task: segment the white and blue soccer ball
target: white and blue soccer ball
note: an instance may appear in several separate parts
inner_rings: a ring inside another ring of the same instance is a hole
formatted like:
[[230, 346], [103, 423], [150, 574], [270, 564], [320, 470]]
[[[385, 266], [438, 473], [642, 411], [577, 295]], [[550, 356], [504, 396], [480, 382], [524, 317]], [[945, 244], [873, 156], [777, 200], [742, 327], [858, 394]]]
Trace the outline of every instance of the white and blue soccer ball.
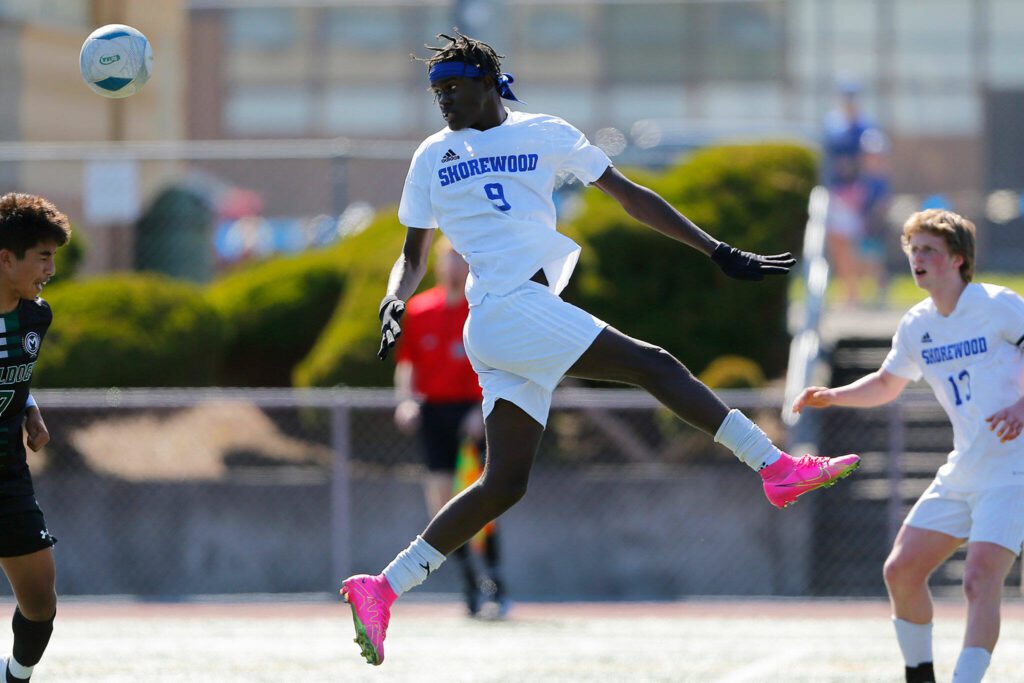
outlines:
[[148, 80], [152, 71], [153, 55], [149, 41], [141, 32], [130, 26], [119, 24], [110, 24], [94, 30], [84, 42], [80, 54], [80, 68], [83, 79], [94, 92], [109, 98], [125, 98], [137, 92]]

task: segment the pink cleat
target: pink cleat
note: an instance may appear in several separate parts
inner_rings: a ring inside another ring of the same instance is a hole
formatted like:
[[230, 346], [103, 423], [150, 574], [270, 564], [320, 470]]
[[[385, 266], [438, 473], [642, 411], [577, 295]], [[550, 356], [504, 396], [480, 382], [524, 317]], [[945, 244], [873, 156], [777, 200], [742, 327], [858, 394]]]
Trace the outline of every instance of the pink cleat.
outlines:
[[362, 655], [370, 664], [379, 665], [384, 661], [384, 650], [383, 646], [390, 617], [390, 607], [397, 598], [390, 585], [383, 575], [370, 576], [365, 574], [353, 576], [343, 581], [340, 593], [343, 599], [351, 606], [356, 636], [354, 641], [360, 645]]
[[794, 503], [799, 496], [817, 489], [834, 485], [836, 481], [849, 475], [860, 465], [860, 457], [852, 454], [831, 458], [807, 455], [797, 459], [783, 452], [780, 459], [760, 471], [766, 496], [771, 504], [779, 508], [784, 508]]

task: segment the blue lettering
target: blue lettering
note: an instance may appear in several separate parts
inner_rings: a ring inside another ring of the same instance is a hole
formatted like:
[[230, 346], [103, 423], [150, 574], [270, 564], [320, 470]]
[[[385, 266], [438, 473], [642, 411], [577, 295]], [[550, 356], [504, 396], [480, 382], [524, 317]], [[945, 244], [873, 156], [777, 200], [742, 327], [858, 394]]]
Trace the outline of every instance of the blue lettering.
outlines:
[[492, 173], [512, 173], [534, 171], [539, 167], [539, 154], [532, 154], [505, 155], [471, 159], [467, 161], [449, 165], [438, 169], [437, 174], [442, 188], [477, 175]]
[[987, 341], [983, 336], [934, 348], [921, 350], [921, 356], [928, 365], [962, 358], [987, 352]]

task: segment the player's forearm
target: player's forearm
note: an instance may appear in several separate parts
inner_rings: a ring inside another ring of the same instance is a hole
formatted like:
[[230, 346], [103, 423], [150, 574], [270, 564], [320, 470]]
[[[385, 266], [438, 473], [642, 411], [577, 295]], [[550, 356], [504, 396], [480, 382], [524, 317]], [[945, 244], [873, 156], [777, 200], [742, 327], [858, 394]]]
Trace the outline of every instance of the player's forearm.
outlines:
[[403, 252], [397, 259], [390, 273], [387, 289], [387, 294], [396, 296], [403, 301], [407, 301], [416, 291], [426, 272], [426, 264], [412, 263]]
[[685, 244], [709, 256], [719, 242], [691, 221], [655, 192], [642, 186], [636, 186], [630, 201], [623, 206], [630, 216], [669, 237]]
[[850, 384], [829, 390], [833, 406], [839, 406], [865, 408], [875, 407], [895, 400], [905, 385], [897, 381], [887, 380], [879, 370], [861, 378]]
[[413, 377], [414, 369], [412, 363], [407, 361], [400, 361], [396, 363], [394, 379], [396, 400], [400, 402], [406, 400], [414, 399], [413, 384]]

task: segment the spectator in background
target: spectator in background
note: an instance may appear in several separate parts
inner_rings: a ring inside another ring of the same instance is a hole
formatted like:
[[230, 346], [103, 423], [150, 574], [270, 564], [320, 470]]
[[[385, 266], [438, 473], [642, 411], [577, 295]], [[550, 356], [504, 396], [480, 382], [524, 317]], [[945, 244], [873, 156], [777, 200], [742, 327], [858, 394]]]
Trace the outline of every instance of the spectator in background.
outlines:
[[[863, 251], [874, 247], [873, 243], [863, 243], [868, 236], [870, 222], [874, 220], [873, 212], [880, 205], [873, 193], [879, 188], [865, 181], [865, 162], [864, 145], [866, 141], [873, 145], [872, 156], [882, 151], [872, 140], [877, 141], [880, 133], [871, 121], [859, 110], [859, 87], [851, 82], [840, 85], [841, 107], [827, 115], [824, 126], [824, 181], [830, 195], [829, 211], [826, 224], [828, 257], [843, 288], [845, 302], [852, 305], [859, 303], [859, 284], [861, 276], [869, 266], [865, 266]], [[876, 177], [882, 177], [883, 166], [876, 157], [873, 161]]]
[[[446, 239], [439, 239], [434, 250], [436, 286], [409, 299], [403, 323], [403, 335], [398, 345], [395, 384], [399, 404], [395, 413], [395, 424], [406, 434], [419, 433], [424, 451], [428, 473], [423, 483], [429, 516], [433, 517], [453, 495], [458, 457], [477, 459], [483, 451], [484, 431], [481, 388], [463, 347], [463, 328], [470, 309], [464, 293], [469, 267]], [[469, 553], [473, 540], [452, 553], [461, 568], [467, 610], [472, 617], [480, 613], [481, 586], [486, 597], [493, 599], [498, 609], [489, 612], [489, 616], [504, 616], [508, 604], [499, 570], [499, 554], [497, 533], [492, 522], [483, 532], [483, 552], [490, 578], [481, 583]], [[461, 463], [463, 474], [467, 467], [478, 472], [481, 466], [477, 463]]]
[[888, 155], [889, 143], [884, 133], [879, 128], [870, 128], [861, 135], [861, 175], [859, 183], [863, 188], [863, 200], [864, 234], [860, 244], [859, 254], [863, 264], [863, 271], [876, 286], [874, 293], [874, 303], [880, 305], [884, 303], [888, 286], [887, 267], [887, 234], [889, 230], [888, 216], [890, 207], [891, 189]]

